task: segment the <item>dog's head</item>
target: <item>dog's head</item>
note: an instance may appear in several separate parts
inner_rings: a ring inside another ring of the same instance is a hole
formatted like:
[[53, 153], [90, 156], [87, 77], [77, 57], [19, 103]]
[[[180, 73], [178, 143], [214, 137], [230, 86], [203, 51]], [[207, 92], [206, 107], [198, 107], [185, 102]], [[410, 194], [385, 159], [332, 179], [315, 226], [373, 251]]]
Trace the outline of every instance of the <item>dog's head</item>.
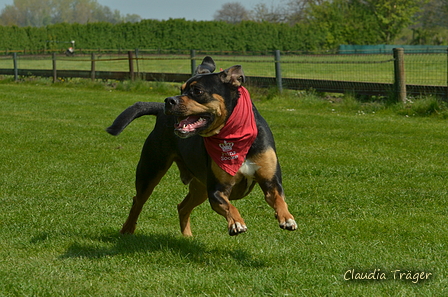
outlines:
[[170, 97], [165, 99], [165, 113], [169, 115], [173, 115], [177, 117], [177, 122], [174, 127], [175, 134], [182, 138], [186, 138], [195, 135], [206, 137], [218, 134], [227, 121], [235, 106], [239, 96], [238, 87], [246, 80], [241, 65], [236, 65], [217, 73], [213, 73], [216, 67], [212, 57], [205, 57], [202, 62], [198, 67], [194, 76], [189, 79], [181, 88], [181, 95]]

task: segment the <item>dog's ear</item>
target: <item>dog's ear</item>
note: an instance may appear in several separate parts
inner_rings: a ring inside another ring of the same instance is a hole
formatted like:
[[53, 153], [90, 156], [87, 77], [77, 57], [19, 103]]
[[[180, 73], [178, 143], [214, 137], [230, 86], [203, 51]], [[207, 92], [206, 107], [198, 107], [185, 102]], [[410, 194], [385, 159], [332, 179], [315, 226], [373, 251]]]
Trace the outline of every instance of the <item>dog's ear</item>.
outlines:
[[211, 57], [207, 56], [203, 59], [202, 64], [198, 66], [195, 73], [198, 74], [200, 74], [213, 73], [216, 68], [215, 62], [214, 61]]
[[235, 65], [221, 72], [220, 75], [221, 80], [225, 83], [231, 83], [233, 86], [237, 87], [241, 86], [242, 83], [245, 82], [245, 76], [243, 71], [241, 65]]

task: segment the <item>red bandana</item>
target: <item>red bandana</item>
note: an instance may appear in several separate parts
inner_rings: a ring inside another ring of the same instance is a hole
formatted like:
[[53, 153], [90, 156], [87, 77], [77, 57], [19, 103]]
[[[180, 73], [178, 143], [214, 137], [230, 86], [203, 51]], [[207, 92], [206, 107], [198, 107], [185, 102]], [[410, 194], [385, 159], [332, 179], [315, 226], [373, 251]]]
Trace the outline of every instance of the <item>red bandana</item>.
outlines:
[[239, 169], [245, 160], [247, 153], [256, 137], [258, 133], [252, 107], [252, 102], [249, 93], [242, 85], [239, 89], [240, 96], [234, 110], [228, 119], [225, 125], [217, 135], [208, 137], [204, 137], [204, 141], [207, 152], [216, 163], [226, 172], [233, 176], [237, 173]]

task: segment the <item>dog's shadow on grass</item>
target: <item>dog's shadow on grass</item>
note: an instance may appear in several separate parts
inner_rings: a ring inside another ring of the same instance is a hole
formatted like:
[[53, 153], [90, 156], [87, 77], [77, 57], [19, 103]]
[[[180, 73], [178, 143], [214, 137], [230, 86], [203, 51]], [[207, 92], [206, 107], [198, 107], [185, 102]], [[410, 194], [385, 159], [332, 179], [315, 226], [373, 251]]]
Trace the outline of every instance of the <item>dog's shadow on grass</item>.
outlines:
[[189, 238], [167, 234], [133, 235], [122, 235], [117, 232], [112, 232], [108, 231], [107, 234], [100, 236], [92, 236], [81, 242], [71, 244], [67, 249], [65, 253], [60, 256], [60, 259], [75, 258], [91, 258], [89, 259], [112, 257], [119, 255], [139, 253], [147, 253], [149, 257], [153, 253], [164, 252], [186, 260], [200, 263], [209, 262], [217, 258], [231, 258], [240, 265], [254, 267], [264, 267], [266, 263], [250, 253], [241, 249], [211, 248], [201, 241]]

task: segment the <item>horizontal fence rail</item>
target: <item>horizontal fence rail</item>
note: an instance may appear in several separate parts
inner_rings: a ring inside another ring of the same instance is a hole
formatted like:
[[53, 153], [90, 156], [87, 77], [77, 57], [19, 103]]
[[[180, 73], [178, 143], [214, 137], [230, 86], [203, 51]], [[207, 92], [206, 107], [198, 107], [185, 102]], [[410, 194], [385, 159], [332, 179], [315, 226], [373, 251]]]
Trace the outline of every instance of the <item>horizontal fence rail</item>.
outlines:
[[151, 81], [182, 82], [187, 80], [205, 55], [212, 54], [219, 68], [226, 68], [236, 64], [241, 64], [247, 76], [247, 83], [254, 86], [265, 87], [272, 87], [302, 90], [312, 89], [321, 92], [345, 93], [350, 92], [363, 95], [393, 96], [402, 101], [409, 95], [434, 95], [448, 99], [448, 51], [439, 51], [432, 53], [415, 53], [401, 49], [394, 49], [390, 54], [305, 54], [275, 51], [274, 55], [235, 55], [220, 52], [210, 53], [193, 50], [188, 54], [177, 54], [139, 50], [127, 51], [126, 55], [117, 52], [64, 55], [54, 53], [50, 55], [20, 55], [15, 52], [11, 55], [0, 56], [0, 75], [12, 75], [17, 79], [28, 76], [52, 77], [55, 82], [60, 78], [78, 78], [112, 80], [132, 80], [139, 79]]

